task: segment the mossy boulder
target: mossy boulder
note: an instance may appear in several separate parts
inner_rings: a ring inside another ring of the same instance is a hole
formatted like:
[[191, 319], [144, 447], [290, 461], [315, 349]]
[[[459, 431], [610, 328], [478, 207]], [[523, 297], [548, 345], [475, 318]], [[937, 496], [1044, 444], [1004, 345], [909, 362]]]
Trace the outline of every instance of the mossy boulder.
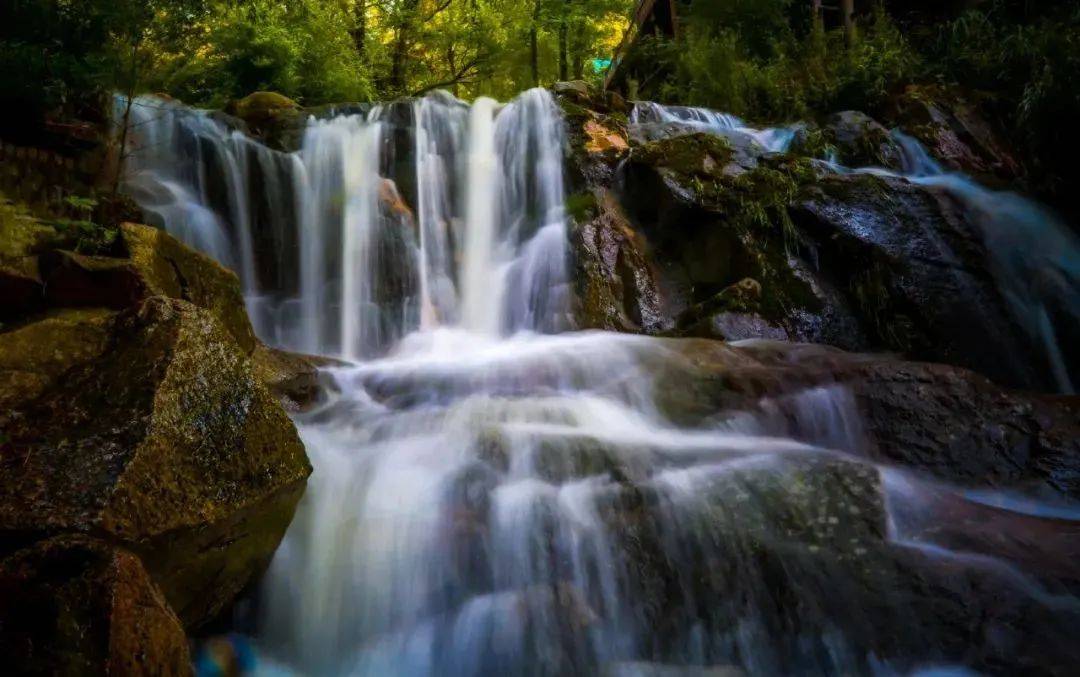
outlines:
[[227, 114], [243, 120], [251, 134], [259, 138], [272, 148], [288, 151], [294, 150], [299, 142], [303, 127], [304, 113], [299, 104], [285, 96], [276, 92], [258, 91], [240, 99], [229, 102], [224, 110]]
[[668, 292], [670, 313], [675, 316], [692, 306], [703, 303], [744, 278], [755, 279], [762, 289], [758, 311], [769, 321], [778, 322], [798, 311], [813, 314], [821, 311], [823, 302], [812, 283], [792, 265], [791, 256], [800, 246], [800, 236], [790, 218], [787, 207], [802, 183], [815, 177], [809, 161], [786, 157], [761, 158], [749, 168], [738, 161], [726, 140], [706, 134], [692, 134], [649, 143], [634, 149], [626, 166], [622, 202], [649, 242], [665, 279], [661, 286]]
[[85, 366], [67, 371], [62, 381], [43, 395], [10, 411], [4, 421], [6, 470], [0, 482], [0, 542], [24, 541], [59, 532], [85, 533], [122, 544], [142, 556], [150, 572], [186, 625], [197, 625], [220, 611], [265, 565], [286, 528], [310, 468], [292, 422], [258, 378], [246, 353], [212, 313], [181, 300], [154, 296], [116, 319], [108, 351]]
[[723, 177], [727, 166], [734, 156], [734, 152], [729, 142], [720, 135], [700, 133], [686, 134], [649, 142], [636, 147], [633, 152], [634, 162], [655, 167], [671, 179], [674, 184], [685, 190], [705, 181], [712, 181]]
[[98, 540], [75, 536], [64, 536], [47, 540], [7, 556], [0, 563], [0, 651], [11, 674], [96, 675], [189, 675], [193, 673], [184, 629], [136, 555]]
[[121, 237], [133, 270], [139, 275], [148, 295], [160, 295], [187, 301], [210, 312], [232, 336], [240, 348], [249, 355], [254, 348], [256, 341], [250, 321], [246, 313], [242, 291], [237, 276], [208, 256], [188, 248], [163, 230], [139, 224], [125, 223], [120, 227]]
[[0, 332], [0, 424], [16, 404], [28, 402], [41, 395], [65, 373], [73, 368], [85, 365], [102, 355], [109, 345], [114, 313], [104, 308], [52, 310]]
[[898, 170], [902, 170], [902, 152], [886, 128], [866, 114], [856, 111], [843, 111], [833, 115], [828, 119], [824, 128], [824, 136], [827, 144], [836, 150], [840, 163], [852, 167], [861, 167], [872, 166]]

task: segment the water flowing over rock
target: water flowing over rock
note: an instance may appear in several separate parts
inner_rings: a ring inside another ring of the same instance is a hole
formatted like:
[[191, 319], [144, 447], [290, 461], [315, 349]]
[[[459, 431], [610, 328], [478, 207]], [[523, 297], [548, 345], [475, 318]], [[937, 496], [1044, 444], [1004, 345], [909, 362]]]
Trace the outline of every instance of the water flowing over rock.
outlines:
[[[407, 102], [319, 111], [306, 122], [299, 150], [269, 151], [208, 113], [172, 107], [146, 123], [146, 137], [173, 139], [157, 159], [138, 137], [129, 189], [165, 227], [239, 270], [257, 334], [277, 347], [342, 357], [313, 374], [257, 346], [252, 355], [269, 382], [295, 395], [294, 418], [314, 463], [310, 487], [260, 589], [255, 642], [268, 665], [297, 674], [433, 675], [548, 674], [904, 674], [933, 668], [1062, 675], [1079, 657], [1070, 630], [1080, 619], [1077, 400], [1009, 391], [961, 366], [974, 367], [999, 381], [1067, 392], [1072, 386], [1070, 344], [1077, 288], [1070, 261], [1077, 250], [1053, 221], [1021, 198], [989, 191], [941, 170], [907, 138], [849, 113], [820, 130], [804, 124], [764, 130], [710, 110], [639, 103], [629, 115], [582, 83], [565, 83], [555, 91], [532, 90], [505, 104], [482, 98], [467, 105], [442, 92]], [[279, 223], [258, 214], [271, 173], [291, 197]], [[1053, 243], [1005, 253], [994, 238], [1015, 231], [1053, 236]], [[933, 365], [851, 353], [801, 340], [855, 349], [887, 349], [962, 366]], [[854, 162], [889, 166], [849, 169], [826, 157], [830, 146]], [[260, 248], [271, 232], [288, 252], [270, 256]], [[1010, 208], [981, 214], [979, 204], [991, 198]], [[325, 386], [311, 401], [303, 394], [314, 379]], [[165, 185], [181, 200], [155, 201]]]

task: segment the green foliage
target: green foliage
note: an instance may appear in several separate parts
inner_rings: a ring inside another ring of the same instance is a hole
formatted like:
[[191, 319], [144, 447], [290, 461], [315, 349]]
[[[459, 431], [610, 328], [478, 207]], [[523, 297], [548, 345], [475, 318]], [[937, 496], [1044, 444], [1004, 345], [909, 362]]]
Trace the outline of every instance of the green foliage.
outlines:
[[875, 12], [864, 24], [858, 42], [847, 48], [841, 30], [824, 33], [806, 26], [801, 33], [798, 16], [805, 13], [805, 4], [782, 0], [695, 3], [694, 10], [683, 21], [683, 36], [677, 45], [655, 40], [648, 48], [657, 62], [671, 75], [643, 93], [668, 101], [713, 107], [739, 115], [768, 120], [793, 119], [820, 112], [849, 108], [873, 110], [882, 105], [890, 91], [913, 76], [919, 63], [914, 51], [885, 12]]
[[1036, 176], [1036, 184], [1050, 194], [1068, 194], [1080, 179], [1077, 159], [1080, 155], [1080, 134], [1074, 122], [1080, 118], [1080, 91], [1073, 82], [1080, 71], [1080, 4], [1074, 2], [1033, 9], [1007, 0], [994, 0], [975, 10], [971, 10], [942, 26], [930, 46], [930, 72], [939, 79], [997, 93], [999, 114], [1027, 150], [1027, 163]]
[[57, 230], [66, 246], [78, 253], [90, 255], [99, 255], [111, 253], [118, 243], [119, 231], [115, 228], [107, 227], [88, 220], [60, 218], [46, 222]]

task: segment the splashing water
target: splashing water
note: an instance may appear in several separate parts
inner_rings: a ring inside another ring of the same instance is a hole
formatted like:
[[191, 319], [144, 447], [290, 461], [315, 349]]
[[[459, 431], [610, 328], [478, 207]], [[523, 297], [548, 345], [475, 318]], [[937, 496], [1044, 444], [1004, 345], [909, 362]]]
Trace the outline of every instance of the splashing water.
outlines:
[[746, 135], [765, 150], [772, 152], [786, 152], [790, 147], [795, 137], [797, 127], [793, 126], [759, 129], [751, 127], [744, 121], [736, 116], [704, 108], [680, 106], [665, 106], [651, 102], [638, 102], [634, 107], [629, 120], [630, 124], [638, 126], [649, 125], [668, 124], [683, 128], [687, 131], [697, 131], [714, 133], [724, 135], [734, 133]]
[[[868, 462], [865, 432], [847, 387], [827, 384], [731, 406], [698, 401], [718, 374], [701, 374], [700, 344], [598, 332], [565, 333], [569, 305], [562, 121], [548, 92], [536, 89], [503, 106], [481, 98], [470, 107], [440, 92], [409, 104], [415, 215], [405, 209], [386, 156], [395, 124], [387, 108], [308, 122], [300, 152], [278, 153], [250, 140], [208, 114], [140, 98], [159, 112], [141, 119], [127, 188], [166, 228], [242, 273], [263, 337], [279, 345], [349, 357], [351, 364], [326, 370], [334, 393], [315, 410], [296, 417], [315, 470], [302, 505], [266, 576], [258, 644], [276, 673], [343, 675], [611, 674], [616, 675], [903, 673], [965, 657], [938, 637], [955, 616], [937, 622], [938, 609], [921, 607], [920, 585], [939, 586], [944, 600], [963, 598], [965, 585], [994, 589], [1011, 613], [1057, 614], [1039, 629], [1069, 628], [1080, 616], [1075, 600], [1018, 571], [1010, 536], [1075, 514], [992, 492], [970, 494]], [[783, 150], [790, 139], [702, 109], [635, 110], [637, 123], [673, 121], [749, 134], [766, 149]], [[268, 234], [273, 245], [298, 249], [294, 278], [261, 283], [260, 243]], [[1009, 528], [974, 538], [951, 518], [958, 507]], [[266, 233], [253, 230], [283, 193], [291, 198]]]

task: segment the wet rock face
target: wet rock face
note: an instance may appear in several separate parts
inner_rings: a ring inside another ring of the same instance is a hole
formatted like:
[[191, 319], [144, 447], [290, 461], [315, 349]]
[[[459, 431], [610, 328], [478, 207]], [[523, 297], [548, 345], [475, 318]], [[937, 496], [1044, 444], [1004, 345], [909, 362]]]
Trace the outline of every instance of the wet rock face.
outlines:
[[791, 210], [793, 221], [809, 236], [811, 256], [819, 275], [846, 293], [875, 345], [916, 357], [969, 367], [1009, 385], [1033, 388], [1050, 387], [1038, 370], [1042, 359], [1014, 321], [988, 267], [990, 256], [958, 205], [944, 191], [915, 185], [899, 178], [855, 175], [825, 177], [802, 189]]
[[905, 130], [926, 145], [932, 155], [950, 169], [968, 174], [990, 183], [1007, 184], [1022, 177], [1023, 170], [1007, 143], [989, 121], [981, 114], [978, 104], [959, 92], [938, 87], [910, 86], [894, 102], [891, 114]]
[[655, 273], [643, 240], [629, 223], [611, 192], [603, 190], [594, 207], [589, 209], [582, 222], [571, 230], [571, 249], [575, 268], [576, 296], [579, 301], [577, 327], [650, 333], [668, 328]]
[[948, 481], [969, 486], [1001, 486], [1043, 494], [1057, 494], [1073, 500], [1080, 498], [1080, 403], [1074, 398], [1049, 398], [1004, 391], [975, 374], [939, 364], [865, 364], [851, 384], [874, 444], [874, 453], [889, 462], [919, 468]]
[[[255, 375], [249, 360], [211, 314], [183, 301], [156, 297], [118, 318], [109, 351], [92, 363], [69, 372], [56, 387], [5, 416], [10, 470], [0, 483], [0, 528], [8, 539], [61, 531], [104, 535], [148, 556], [150, 569], [185, 622], [194, 625], [220, 610], [263, 565], [287, 526], [289, 515], [310, 468], [290, 420]], [[292, 504], [267, 523], [247, 526], [225, 543], [235, 563], [233, 578], [219, 581], [210, 598], [192, 597], [206, 592], [172, 585], [172, 577], [189, 568], [203, 541], [192, 549], [172, 547], [193, 530], [206, 535], [244, 511], [279, 495], [288, 495]]]
[[798, 413], [783, 396], [821, 386], [843, 387], [850, 391], [852, 412], [860, 421], [857, 448], [848, 451], [870, 454], [873, 460], [919, 470], [956, 485], [975, 487], [996, 487], [1073, 500], [1080, 498], [1080, 406], [1076, 397], [1036, 395], [1002, 388], [976, 373], [957, 367], [854, 354], [822, 346], [775, 341], [763, 341], [733, 346], [717, 342], [687, 340], [672, 344], [686, 360], [657, 366], [657, 388], [664, 413], [674, 420], [695, 426], [718, 410], [760, 411], [763, 401], [778, 407], [783, 420], [798, 420]]
[[840, 162], [851, 167], [873, 166], [896, 170], [902, 169], [902, 155], [899, 148], [885, 127], [865, 114], [855, 111], [844, 111], [833, 115], [827, 121], [823, 131], [826, 139], [836, 150]]
[[5, 669], [15, 674], [192, 675], [187, 642], [182, 626], [135, 555], [97, 540], [70, 536], [51, 539], [7, 556], [0, 564], [0, 651], [5, 656]]

